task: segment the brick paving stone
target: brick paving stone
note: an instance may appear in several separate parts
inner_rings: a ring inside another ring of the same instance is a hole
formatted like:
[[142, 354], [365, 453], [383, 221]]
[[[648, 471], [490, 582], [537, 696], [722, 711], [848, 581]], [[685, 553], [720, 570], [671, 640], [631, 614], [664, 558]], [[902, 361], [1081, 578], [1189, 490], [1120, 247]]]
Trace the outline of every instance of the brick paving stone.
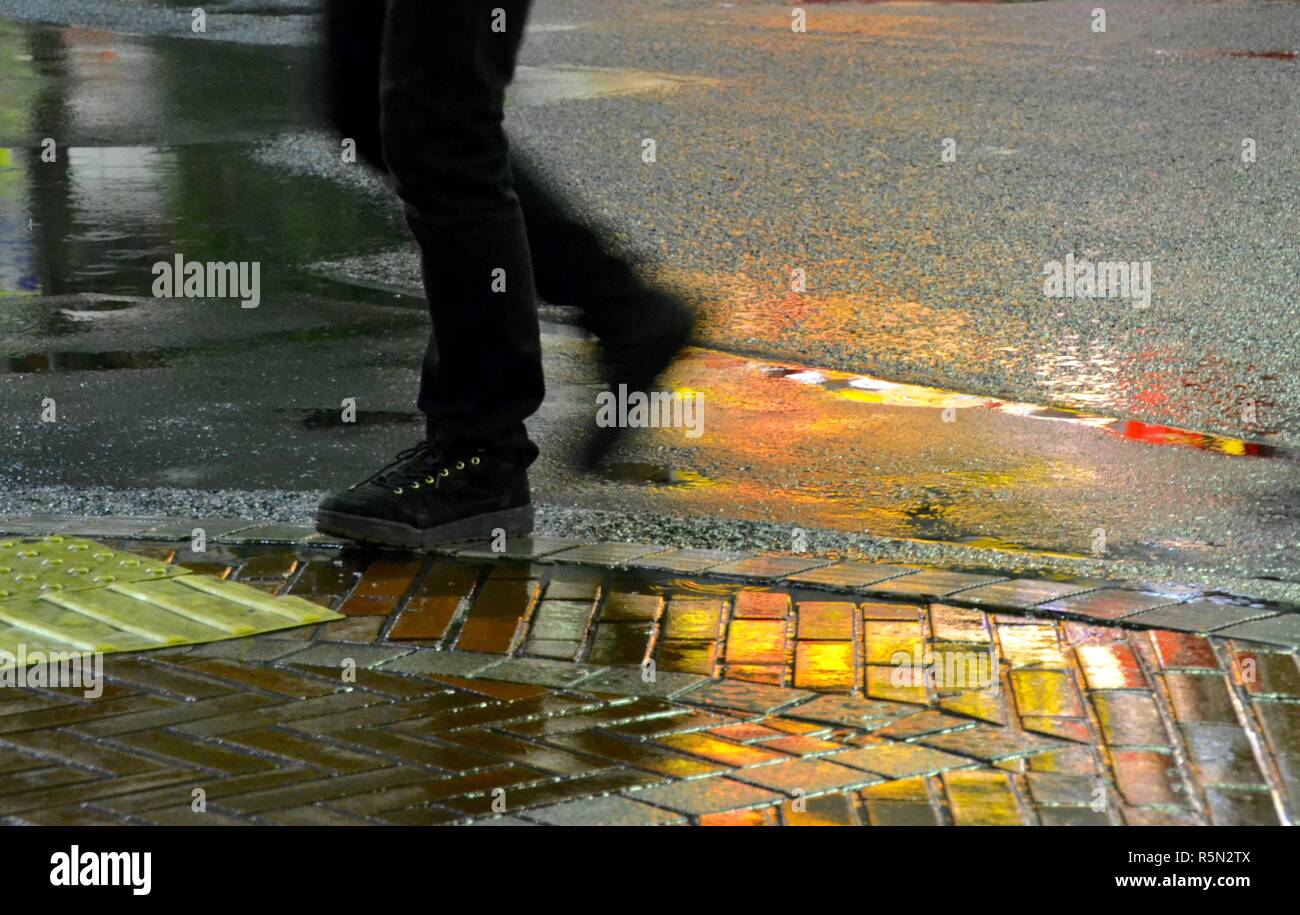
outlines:
[[702, 732], [674, 734], [656, 738], [655, 744], [687, 754], [700, 757], [736, 768], [766, 764], [790, 758], [783, 753], [759, 746], [736, 743]]
[[549, 555], [551, 561], [579, 563], [603, 566], [619, 566], [651, 555], [668, 551], [666, 547], [647, 544], [629, 543], [600, 543], [581, 546]]
[[1050, 601], [1037, 606], [1038, 611], [1066, 614], [1110, 621], [1123, 619], [1129, 620], [1137, 614], [1172, 603], [1170, 596], [1130, 590], [1105, 588]]
[[38, 756], [23, 756], [24, 762], [13, 761], [9, 766], [0, 766], [0, 772], [18, 772], [40, 767], [55, 761], [116, 776], [139, 774], [166, 768], [162, 763], [140, 757], [67, 730], [38, 730], [5, 735], [4, 742]]
[[445, 734], [441, 740], [470, 750], [479, 755], [505, 760], [524, 767], [556, 775], [567, 776], [584, 775], [610, 768], [608, 762], [591, 757], [493, 732], [483, 728], [473, 728]]
[[[170, 785], [195, 779], [192, 773], [172, 770], [161, 770], [116, 778], [91, 780], [77, 779], [70, 784], [56, 785], [0, 797], [0, 816], [81, 803], [92, 800], [96, 801], [162, 785]], [[69, 773], [75, 777], [81, 773]]]
[[732, 619], [729, 625], [726, 643], [725, 656], [728, 663], [747, 664], [784, 664], [786, 649], [786, 634], [787, 624], [784, 619]]
[[[309, 718], [331, 712], [343, 712], [379, 702], [379, 697], [357, 692], [342, 692], [325, 696], [286, 703], [245, 703], [237, 708], [233, 703], [224, 704], [219, 712], [214, 707], [223, 700], [210, 700], [213, 707], [200, 714], [183, 717], [179, 714], [166, 718], [159, 716], [133, 722], [128, 730], [113, 726], [107, 733], [122, 733], [169, 725], [184, 733], [202, 737], [218, 737], [225, 734]], [[237, 697], [248, 700], [260, 698], [252, 695]], [[115, 725], [110, 720], [107, 725]]]
[[116, 741], [120, 746], [168, 758], [174, 766], [178, 762], [198, 768], [212, 770], [231, 775], [245, 774], [276, 768], [273, 762], [233, 748], [219, 746], [187, 736], [164, 730], [156, 730], [123, 735]]
[[613, 591], [609, 595], [601, 611], [600, 620], [612, 622], [635, 622], [648, 623], [658, 619], [663, 609], [664, 601], [660, 595]]
[[930, 605], [930, 620], [934, 638], [939, 641], [969, 643], [987, 643], [992, 640], [983, 611], [937, 603]]
[[1254, 701], [1252, 706], [1280, 772], [1292, 811], [1300, 811], [1300, 704], [1262, 701]]
[[710, 570], [710, 574], [736, 578], [765, 581], [774, 580], [829, 565], [829, 560], [810, 557], [783, 555], [760, 555], [737, 560], [717, 566]]
[[1039, 716], [1023, 716], [1020, 725], [1027, 731], [1079, 742], [1089, 743], [1093, 741], [1093, 734], [1087, 718], [1071, 718]]
[[557, 566], [552, 568], [545, 587], [544, 596], [547, 600], [560, 600], [593, 603], [601, 592], [604, 576], [604, 570], [575, 566]]
[[1300, 646], [1300, 613], [1286, 613], [1278, 616], [1235, 624], [1213, 632], [1216, 636], [1295, 647]]
[[1086, 807], [1043, 807], [1038, 810], [1041, 826], [1104, 826], [1111, 825], [1109, 817], [1106, 813], [1092, 810]]
[[872, 699], [910, 703], [924, 705], [928, 703], [929, 699], [925, 685], [911, 685], [914, 679], [911, 675], [911, 671], [893, 666], [869, 665], [863, 669], [865, 694]]
[[1127, 747], [1170, 750], [1170, 741], [1164, 726], [1154, 696], [1148, 691], [1097, 691], [1090, 693], [1090, 697], [1096, 711], [1104, 740], [1110, 747]]
[[1058, 601], [1069, 596], [1093, 590], [1097, 587], [1096, 583], [1082, 582], [1061, 582], [1038, 579], [1015, 579], [992, 583], [962, 592], [959, 600], [965, 603], [1001, 608], [1026, 609], [1051, 601]]
[[428, 649], [404, 654], [394, 659], [382, 662], [376, 666], [378, 670], [414, 674], [441, 674], [470, 677], [483, 675], [506, 660], [502, 656], [471, 652], [451, 651], [440, 651]]
[[823, 695], [784, 711], [783, 715], [799, 719], [869, 730], [882, 728], [917, 711], [916, 707], [897, 703], [877, 701], [858, 697]]
[[1007, 711], [1000, 697], [1001, 689], [996, 695], [989, 689], [974, 689], [970, 690], [953, 691], [939, 699], [939, 706], [942, 710], [994, 724], [1003, 725], [1007, 724], [1008, 716]]
[[246, 814], [253, 814], [322, 801], [342, 799], [367, 792], [384, 791], [428, 780], [428, 772], [404, 768], [384, 768], [365, 772], [330, 777], [265, 791], [250, 792], [222, 798], [222, 806]]
[[701, 675], [712, 675], [717, 658], [718, 647], [715, 641], [672, 639], [663, 639], [658, 643], [657, 662], [662, 669], [673, 672], [691, 673]]
[[690, 778], [717, 773], [725, 769], [721, 765], [596, 732], [581, 732], [576, 734], [548, 736], [545, 742], [580, 753], [593, 755], [628, 765], [641, 770], [675, 778]]
[[864, 591], [874, 594], [939, 598], [961, 591], [997, 582], [1000, 577], [994, 576], [935, 570], [927, 570], [879, 582], [863, 587]]
[[732, 613], [733, 619], [753, 619], [784, 620], [788, 618], [792, 604], [790, 594], [777, 591], [766, 591], [742, 590], [736, 594]]
[[114, 682], [128, 684], [132, 687], [164, 692], [189, 700], [211, 698], [236, 691], [237, 686], [169, 665], [153, 663], [143, 658], [124, 657], [119, 655], [105, 658], [104, 674]]
[[797, 643], [793, 686], [803, 689], [827, 691], [851, 691], [855, 684], [854, 647], [852, 642], [809, 641]]
[[[184, 677], [186, 671], [205, 674], [244, 686], [292, 698], [306, 698], [331, 694], [337, 690], [337, 683], [328, 683], [301, 676], [297, 673], [259, 665], [242, 664], [219, 659], [192, 658], [180, 662], [184, 670], [178, 670], [173, 665], [165, 668], [170, 676], [173, 672], [179, 677]], [[225, 692], [230, 692], [232, 687], [226, 685]], [[337, 677], [338, 673], [336, 669], [331, 672]]]
[[409, 599], [405, 602], [397, 619], [389, 633], [390, 640], [417, 639], [436, 640], [444, 638], [458, 613], [466, 603], [478, 577], [477, 569], [440, 562], [431, 565]]
[[733, 551], [697, 549], [677, 549], [653, 554], [628, 563], [628, 567], [671, 571], [686, 574], [700, 573], [722, 564], [743, 558], [744, 554]]
[[918, 737], [972, 727], [976, 723], [967, 718], [949, 715], [932, 709], [907, 715], [874, 732], [876, 735], [898, 740], [908, 740]]
[[922, 775], [931, 775], [952, 769], [969, 767], [977, 764], [973, 760], [916, 744], [902, 743], [883, 743], [837, 753], [832, 759], [836, 763], [866, 770], [891, 779], [905, 778]]
[[637, 738], [655, 738], [671, 734], [686, 733], [707, 730], [737, 722], [735, 715], [723, 715], [692, 710], [689, 714], [642, 720], [607, 726], [607, 730], [625, 736]]
[[1011, 672], [1010, 679], [1017, 708], [1021, 716], [1078, 717], [1083, 714], [1082, 704], [1070, 673], [1062, 671], [1019, 669]]
[[864, 621], [881, 621], [916, 622], [924, 611], [923, 607], [917, 604], [876, 601], [866, 601], [859, 605]]
[[560, 826], [656, 826], [682, 824], [687, 820], [681, 815], [638, 802], [631, 797], [612, 795], [566, 802], [528, 811], [523, 815], [544, 824]]
[[289, 524], [267, 523], [243, 527], [209, 540], [213, 542], [231, 544], [267, 544], [276, 543], [301, 544], [316, 539], [316, 532], [312, 529]]
[[1180, 632], [1154, 631], [1146, 633], [1154, 650], [1154, 656], [1158, 666], [1163, 670], [1180, 669], [1215, 671], [1220, 670], [1220, 664], [1209, 640], [1203, 636]]
[[530, 639], [539, 640], [553, 640], [582, 641], [593, 613], [594, 606], [591, 600], [581, 601], [557, 600], [546, 599], [539, 603], [533, 617], [529, 635]]
[[213, 657], [244, 661], [267, 661], [276, 659], [300, 650], [303, 645], [287, 640], [280, 640], [265, 638], [254, 638], [250, 639], [235, 639], [198, 645], [188, 655], [195, 657]]
[[537, 559], [578, 546], [575, 540], [545, 537], [506, 537], [503, 551], [498, 552], [494, 548], [494, 541], [490, 540], [481, 541], [455, 550], [455, 555], [461, 558], [483, 560], [514, 559]]
[[1070, 665], [1062, 648], [1059, 631], [1055, 624], [1026, 624], [1008, 625], [998, 622], [997, 629], [1002, 658], [1013, 668], [1034, 667], [1041, 669], [1070, 670]]
[[575, 661], [582, 648], [582, 643], [577, 641], [545, 640], [530, 639], [524, 645], [523, 654], [530, 657], [546, 658], [552, 660]]
[[646, 659], [653, 631], [653, 624], [629, 622], [600, 623], [596, 626], [588, 659], [590, 663], [598, 665], [640, 665]]
[[762, 714], [770, 714], [804, 700], [814, 698], [815, 694], [807, 691], [773, 687], [756, 684], [737, 683], [724, 681], [711, 681], [679, 696], [679, 700], [696, 705], [705, 705]]
[[1091, 690], [1138, 689], [1148, 686], [1146, 677], [1132, 649], [1125, 643], [1079, 645], [1074, 649], [1084, 675], [1087, 687]]
[[1157, 628], [1203, 633], [1222, 629], [1246, 620], [1273, 615], [1264, 608], [1219, 603], [1211, 600], [1198, 600], [1143, 612], [1126, 620], [1134, 624]]
[[849, 641], [854, 638], [854, 617], [858, 611], [856, 605], [848, 602], [816, 602], [806, 601], [797, 603], [797, 638], [801, 640], [816, 640]]
[[651, 697], [639, 697], [631, 701], [620, 701], [601, 706], [575, 707], [547, 717], [526, 719], [499, 726], [512, 734], [528, 737], [539, 737], [554, 734], [562, 734], [602, 727], [613, 727], [634, 722], [666, 718], [686, 717], [692, 714], [690, 710]]
[[1020, 806], [1009, 777], [1004, 773], [981, 770], [944, 772], [942, 776], [955, 826], [1026, 825], [1029, 821]]
[[877, 665], [894, 665], [902, 658], [911, 659], [922, 656], [924, 644], [924, 629], [919, 619], [913, 622], [868, 620], [863, 622], [865, 644], [864, 657], [865, 663]]
[[700, 816], [775, 803], [782, 799], [782, 794], [721, 776], [688, 780], [639, 790], [627, 796], [633, 799], [695, 816]]
[[323, 624], [317, 627], [305, 627], [268, 634], [268, 638], [282, 638], [309, 641], [314, 639], [333, 642], [370, 643], [377, 641], [387, 621], [387, 616], [352, 616], [347, 619]]
[[1271, 794], [1266, 791], [1232, 787], [1216, 787], [1207, 788], [1206, 796], [1211, 824], [1219, 826], [1281, 825]]
[[526, 619], [540, 591], [540, 583], [531, 579], [497, 579], [484, 584], [467, 615], [456, 644], [458, 650], [508, 655], [522, 638]]
[[1182, 723], [1194, 722], [1236, 725], [1238, 719], [1231, 701], [1227, 678], [1221, 674], [1206, 674], [1172, 673], [1167, 672], [1161, 675], [1177, 720]]
[[1238, 725], [1198, 724], [1184, 724], [1181, 729], [1187, 757], [1197, 781], [1203, 785], [1267, 785], [1258, 767], [1247, 733]]
[[190, 773], [187, 778], [168, 781], [160, 786], [144, 786], [110, 797], [94, 799], [95, 806], [123, 815], [136, 815], [147, 814], [151, 820], [155, 811], [165, 811], [179, 816], [181, 811], [190, 811], [193, 798], [191, 791], [196, 787], [203, 787], [209, 804], [219, 803], [222, 797], [313, 780], [321, 777], [319, 772], [302, 769], [285, 768], [226, 778], [215, 778]]
[[841, 589], [852, 589], [870, 585], [883, 580], [915, 572], [917, 568], [852, 561], [848, 561], [789, 575], [785, 579], [792, 584], [819, 586]]
[[931, 826], [940, 825], [941, 821], [928, 800], [912, 801], [866, 798], [863, 803], [867, 811], [868, 822], [873, 826]]
[[1300, 698], [1300, 659], [1295, 654], [1239, 649], [1233, 652], [1233, 659], [1239, 680], [1248, 693], [1257, 697], [1273, 697]]
[[846, 790], [863, 787], [879, 780], [876, 776], [857, 768], [841, 765], [826, 759], [795, 759], [772, 764], [743, 769], [733, 773], [734, 778], [784, 793], [792, 797], [806, 796], [836, 790]]
[[382, 729], [360, 729], [341, 733], [334, 736], [338, 741], [353, 744], [390, 758], [415, 765], [431, 767], [454, 774], [460, 774], [500, 764], [491, 757], [456, 746], [448, 746]]
[[511, 682], [527, 683], [557, 687], [572, 687], [584, 682], [605, 668], [601, 667], [536, 659], [517, 658], [510, 659], [492, 668], [491, 674], [493, 679]]
[[[645, 672], [638, 670], [609, 670], [594, 677], [584, 683], [584, 688], [623, 695], [641, 695], [674, 696], [708, 680], [704, 677], [658, 670]], [[651, 680], [645, 680], [645, 676], [652, 676]]]
[[318, 642], [305, 647], [295, 646], [293, 651], [276, 658], [286, 664], [298, 664], [341, 669], [346, 665], [350, 667], [365, 668], [378, 667], [410, 653], [413, 649], [409, 647], [395, 646], [384, 647], [372, 645], [360, 645], [352, 643], [340, 643]]
[[828, 794], [809, 798], [789, 801], [780, 806], [781, 821], [788, 826], [856, 826], [861, 824], [857, 806], [854, 802], [852, 794]]
[[1189, 806], [1175, 762], [1171, 756], [1153, 751], [1120, 750], [1113, 753], [1113, 767], [1117, 788], [1126, 802], [1135, 806], [1151, 806], [1156, 805]]
[[1024, 756], [1060, 747], [1060, 742], [1054, 739], [1036, 735], [1015, 732], [1004, 728], [997, 728], [982, 724], [978, 724], [972, 728], [921, 737], [918, 742], [934, 748], [987, 761], [994, 761]]
[[724, 664], [719, 675], [721, 679], [732, 679], [767, 685], [779, 686], [787, 684], [789, 679], [785, 664]]
[[668, 604], [661, 622], [661, 633], [663, 638], [674, 640], [710, 640], [718, 637], [725, 606], [723, 601], [711, 599], [693, 599], [673, 598]]
[[1026, 781], [1031, 796], [1036, 804], [1063, 806], [1091, 806], [1098, 798], [1096, 792], [1100, 786], [1104, 791], [1104, 784], [1094, 777], [1082, 776], [1048, 772], [1031, 772], [1026, 775]]
[[698, 819], [698, 825], [702, 827], [775, 827], [780, 825], [780, 808], [774, 804], [766, 807], [701, 815]]
[[820, 756], [841, 751], [845, 745], [838, 742], [800, 735], [790, 735], [761, 742], [764, 747], [802, 757]]
[[306, 805], [304, 806], [267, 812], [260, 815], [259, 819], [271, 825], [290, 826], [358, 826], [377, 825], [365, 819], [319, 805]]

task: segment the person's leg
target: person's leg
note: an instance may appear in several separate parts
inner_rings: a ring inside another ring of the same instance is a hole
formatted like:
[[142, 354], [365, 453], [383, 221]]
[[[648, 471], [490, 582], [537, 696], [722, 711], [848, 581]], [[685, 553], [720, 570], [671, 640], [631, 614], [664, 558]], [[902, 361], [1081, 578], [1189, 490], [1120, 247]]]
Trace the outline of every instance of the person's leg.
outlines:
[[[427, 418], [427, 438], [361, 484], [325, 498], [317, 512], [318, 530], [359, 540], [411, 546], [532, 531], [533, 517], [526, 469], [538, 454], [523, 425], [543, 400], [539, 329], [526, 230], [510, 172], [506, 137], [502, 127], [504, 97], [524, 28], [529, 0], [386, 0], [379, 67], [380, 146], [420, 250], [432, 326], [418, 403]], [[334, 116], [343, 129], [364, 130], [371, 89], [367, 85], [340, 87], [344, 110]], [[341, 54], [341, 69], [368, 80], [372, 65], [367, 46]]]
[[[538, 293], [550, 303], [581, 308], [586, 325], [601, 339], [605, 380], [612, 391], [624, 383], [630, 391], [650, 392], [657, 379], [688, 340], [694, 322], [689, 308], [673, 294], [647, 283], [625, 259], [610, 248], [594, 229], [579, 220], [532, 164], [517, 156], [512, 166], [528, 232]], [[587, 432], [582, 461], [590, 468], [602, 461], [620, 433], [617, 428], [596, 428], [594, 403], [591, 425]]]
[[523, 213], [513, 186], [503, 115], [506, 87], [511, 79], [528, 12], [529, 0], [500, 0], [489, 5], [478, 0], [387, 0], [381, 75], [382, 138], [385, 160], [421, 251], [424, 284], [433, 325], [418, 404], [427, 417], [430, 442], [448, 452], [481, 447], [516, 451], [530, 462], [537, 454], [525, 431], [524, 420], [540, 406], [544, 393], [533, 271]]
[[380, 66], [384, 25], [384, 3], [373, 0], [327, 0], [325, 16], [326, 109], [331, 122], [340, 137], [355, 140], [360, 159], [379, 171], [385, 171], [380, 134]]

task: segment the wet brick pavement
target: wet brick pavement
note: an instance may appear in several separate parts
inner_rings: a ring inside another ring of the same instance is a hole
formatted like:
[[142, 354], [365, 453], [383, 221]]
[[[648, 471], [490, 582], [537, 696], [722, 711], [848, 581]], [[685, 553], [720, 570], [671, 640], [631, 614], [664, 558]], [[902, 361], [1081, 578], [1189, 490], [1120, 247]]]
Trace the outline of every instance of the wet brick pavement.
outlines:
[[186, 648], [106, 656], [104, 694], [89, 701], [77, 689], [0, 689], [0, 819], [13, 824], [854, 824], [1290, 824], [1300, 808], [1300, 675], [1293, 636], [1300, 617], [1281, 608], [1247, 608], [1082, 582], [1007, 581], [991, 576], [791, 557], [746, 557], [653, 547], [522, 540], [496, 558], [485, 544], [431, 557], [341, 549], [295, 529], [221, 542], [196, 555], [184, 543], [99, 538], [108, 545], [321, 604], [346, 616], [335, 622]]

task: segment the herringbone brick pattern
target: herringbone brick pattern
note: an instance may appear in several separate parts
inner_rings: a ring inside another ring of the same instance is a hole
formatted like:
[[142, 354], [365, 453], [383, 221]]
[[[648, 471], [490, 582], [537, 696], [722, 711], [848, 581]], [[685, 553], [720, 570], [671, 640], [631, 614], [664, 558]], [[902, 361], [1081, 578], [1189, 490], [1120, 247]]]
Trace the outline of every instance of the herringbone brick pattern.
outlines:
[[156, 546], [156, 557], [206, 563], [217, 574], [315, 600], [349, 615], [346, 621], [183, 650], [107, 657], [104, 695], [86, 700], [78, 690], [0, 689], [0, 816], [12, 823], [172, 823], [433, 824], [462, 822], [784, 824], [1290, 823], [1300, 800], [1300, 675], [1295, 654], [1254, 643], [1172, 630], [1139, 630], [997, 613], [921, 598], [893, 601], [566, 566], [381, 558], [330, 551], [239, 548], [189, 558]]

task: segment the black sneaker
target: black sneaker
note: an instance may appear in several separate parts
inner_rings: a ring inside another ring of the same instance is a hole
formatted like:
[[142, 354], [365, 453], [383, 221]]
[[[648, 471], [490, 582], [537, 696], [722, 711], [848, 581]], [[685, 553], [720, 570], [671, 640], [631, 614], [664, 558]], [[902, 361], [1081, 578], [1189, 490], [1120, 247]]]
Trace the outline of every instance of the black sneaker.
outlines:
[[[635, 311], [636, 324], [624, 320], [608, 328], [594, 328], [601, 338], [602, 353], [608, 389], [617, 392], [620, 385], [626, 385], [629, 392], [651, 392], [659, 376], [665, 371], [689, 340], [694, 326], [694, 317], [689, 307], [677, 297], [662, 290], [649, 288]], [[587, 470], [595, 469], [606, 457], [624, 430], [618, 427], [595, 427], [584, 446], [581, 459]]]
[[508, 535], [529, 534], [534, 526], [526, 462], [482, 449], [456, 457], [432, 449], [424, 442], [399, 453], [394, 461], [363, 482], [326, 498], [317, 509], [316, 528], [322, 533], [365, 542], [406, 547], [426, 547], [454, 541], [493, 537], [498, 528]]

